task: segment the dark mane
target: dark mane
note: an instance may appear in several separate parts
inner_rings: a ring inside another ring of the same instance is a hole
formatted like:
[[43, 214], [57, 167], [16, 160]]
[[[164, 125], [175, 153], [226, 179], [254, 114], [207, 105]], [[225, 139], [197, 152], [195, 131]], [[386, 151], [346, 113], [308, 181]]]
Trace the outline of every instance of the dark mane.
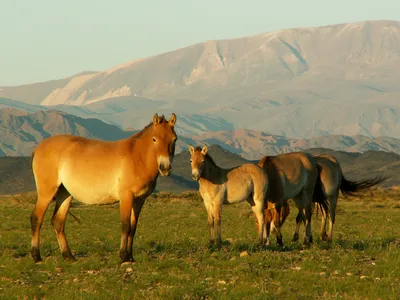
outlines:
[[[205, 157], [208, 162], [209, 162], [216, 167], [218, 167], [217, 165], [211, 156], [207, 153], [206, 153]], [[199, 146], [198, 145], [195, 149], [196, 152], [201, 152], [202, 150], [203, 149]]]
[[[145, 134], [153, 128], [153, 121], [152, 121], [147, 125], [140, 131], [133, 135], [133, 137], [138, 138], [139, 138]], [[164, 116], [165, 115], [162, 115], [158, 117], [159, 124], [160, 123], [162, 123], [167, 122], [167, 121]]]

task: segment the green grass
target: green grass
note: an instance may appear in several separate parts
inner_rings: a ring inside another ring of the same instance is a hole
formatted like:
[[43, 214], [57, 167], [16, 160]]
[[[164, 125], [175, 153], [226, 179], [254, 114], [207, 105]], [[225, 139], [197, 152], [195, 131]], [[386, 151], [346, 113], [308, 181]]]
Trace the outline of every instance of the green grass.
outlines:
[[[223, 207], [222, 226], [223, 247], [219, 250], [208, 247], [208, 231], [205, 209], [198, 195], [189, 193], [178, 197], [168, 194], [149, 198], [141, 214], [135, 239], [134, 254], [137, 264], [120, 267], [118, 254], [120, 234], [118, 205], [106, 206], [93, 206], [75, 205], [70, 209], [81, 220], [80, 224], [69, 216], [66, 231], [71, 250], [76, 256], [78, 262], [70, 263], [62, 260], [50, 220], [54, 204], [48, 210], [41, 234], [41, 252], [45, 263], [35, 266], [30, 256], [30, 229], [29, 218], [34, 203], [32, 194], [0, 199], [0, 299], [31, 299], [35, 297], [51, 299], [182, 299], [311, 299], [332, 298], [355, 299], [399, 299], [400, 292], [400, 193], [395, 191], [379, 191], [374, 195], [360, 199], [340, 200], [334, 232], [334, 241], [331, 247], [318, 239], [319, 222], [313, 216], [313, 231], [315, 242], [310, 248], [304, 248], [298, 243], [292, 244], [290, 240], [294, 230], [294, 221], [297, 210], [293, 207], [283, 230], [285, 247], [280, 249], [274, 245], [263, 249], [256, 244], [256, 231], [253, 217], [248, 217], [249, 207], [245, 204]], [[244, 250], [251, 254], [246, 257], [239, 257]]]

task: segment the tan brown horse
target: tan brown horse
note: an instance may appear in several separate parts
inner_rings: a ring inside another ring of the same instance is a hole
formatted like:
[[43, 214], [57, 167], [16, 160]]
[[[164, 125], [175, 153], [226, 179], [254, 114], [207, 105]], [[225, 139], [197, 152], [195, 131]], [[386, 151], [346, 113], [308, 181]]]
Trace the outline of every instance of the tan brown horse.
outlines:
[[[290, 212], [290, 208], [287, 201], [284, 201], [276, 203], [272, 203], [268, 201], [267, 202], [267, 207], [265, 207], [264, 211], [265, 217], [265, 221], [267, 233], [267, 237], [272, 231], [272, 233], [276, 232], [276, 228], [274, 224], [279, 221], [279, 226], [280, 230]], [[258, 231], [258, 222], [256, 218], [255, 219], [256, 225]]]
[[[320, 154], [312, 156], [316, 162], [318, 171], [318, 176], [314, 193], [314, 202], [318, 203], [322, 213], [321, 232], [320, 230], [321, 239], [330, 242], [332, 241], [332, 232], [336, 217], [336, 210], [339, 193], [339, 189], [344, 196], [359, 196], [361, 192], [362, 192], [385, 181], [388, 178], [382, 177], [377, 177], [370, 179], [355, 181], [351, 181], [345, 178], [341, 167], [336, 158], [328, 154]], [[299, 213], [296, 220], [298, 224], [305, 220], [303, 218]], [[329, 222], [328, 233], [326, 233], [326, 222], [327, 218]]]
[[64, 232], [65, 222], [72, 198], [87, 204], [105, 204], [120, 201], [121, 231], [120, 255], [122, 263], [133, 261], [132, 252], [133, 241], [140, 212], [147, 196], [153, 192], [159, 174], [169, 176], [171, 172], [171, 165], [174, 155], [177, 136], [174, 129], [177, 117], [173, 113], [169, 121], [155, 114], [151, 123], [140, 132], [128, 138], [112, 142], [96, 140], [68, 135], [59, 135], [48, 138], [39, 144], [33, 154], [32, 164], [38, 195], [38, 199], [31, 217], [32, 242], [31, 254], [35, 262], [41, 261], [39, 246], [40, 230], [45, 213], [50, 203], [54, 199], [56, 203], [52, 219], [52, 224], [56, 233], [62, 256], [67, 259], [75, 259], [70, 250]]
[[266, 237], [266, 231], [264, 219], [264, 200], [268, 186], [268, 180], [266, 172], [261, 168], [253, 164], [243, 164], [237, 167], [226, 169], [219, 167], [209, 155], [207, 146], [194, 148], [193, 146], [189, 146], [191, 157], [192, 178], [199, 182], [199, 190], [204, 202], [207, 211], [210, 234], [210, 244], [215, 242], [217, 246], [221, 246], [221, 212], [223, 204], [232, 204], [246, 201], [250, 204], [259, 224], [258, 237], [260, 244], [263, 245]]
[[[312, 213], [312, 203], [315, 184], [318, 173], [315, 162], [309, 154], [298, 152], [293, 152], [274, 156], [265, 156], [258, 162], [258, 166], [262, 167], [267, 171], [269, 183], [266, 200], [271, 203], [279, 203], [273, 214], [271, 225], [275, 230], [278, 246], [283, 244], [280, 227], [283, 223], [280, 216], [281, 208], [287, 207], [287, 200], [293, 198], [300, 214], [305, 215], [306, 229], [304, 244], [312, 243], [311, 219]], [[293, 237], [294, 242], [299, 239], [299, 235], [297, 230]], [[271, 243], [270, 242], [267, 230], [267, 243]], [[283, 209], [284, 213], [289, 211]]]

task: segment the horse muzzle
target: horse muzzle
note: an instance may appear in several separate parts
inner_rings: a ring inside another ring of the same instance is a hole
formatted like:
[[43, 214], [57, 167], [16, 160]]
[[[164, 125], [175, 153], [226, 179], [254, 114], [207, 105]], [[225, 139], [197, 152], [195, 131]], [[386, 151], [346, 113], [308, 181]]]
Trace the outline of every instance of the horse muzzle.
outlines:
[[170, 176], [172, 169], [171, 165], [166, 166], [162, 165], [159, 165], [159, 173], [163, 176]]
[[192, 173], [192, 179], [196, 181], [198, 181], [200, 179], [200, 175], [197, 173]]

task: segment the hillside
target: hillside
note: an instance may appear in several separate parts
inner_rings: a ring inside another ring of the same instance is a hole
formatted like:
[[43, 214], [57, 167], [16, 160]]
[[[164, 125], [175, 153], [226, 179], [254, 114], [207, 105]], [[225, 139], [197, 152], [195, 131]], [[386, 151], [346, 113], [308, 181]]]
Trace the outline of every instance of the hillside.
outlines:
[[[143, 126], [144, 121], [141, 117], [150, 111], [161, 111], [166, 114], [172, 111], [188, 115], [187, 123], [194, 122], [194, 128], [182, 126], [182, 133], [197, 134], [213, 131], [245, 128], [293, 138], [308, 138], [330, 134], [352, 136], [357, 135], [398, 137], [400, 133], [400, 104], [397, 100], [400, 95], [399, 77], [400, 59], [400, 22], [381, 20], [307, 28], [284, 29], [248, 37], [226, 40], [208, 41], [159, 55], [129, 62], [101, 72], [89, 72], [55, 81], [12, 87], [0, 87], [0, 96], [35, 105], [42, 105], [67, 111], [73, 106], [86, 108], [75, 112], [125, 127], [138, 128]], [[106, 100], [108, 104], [97, 104]]]
[[[391, 187], [390, 186], [400, 185], [400, 155], [385, 152], [369, 151], [365, 153], [354, 153], [340, 152], [329, 149], [319, 148], [313, 148], [306, 151], [314, 154], [319, 153], [329, 153], [335, 156], [341, 164], [346, 178], [354, 180], [382, 175], [391, 177], [381, 186]], [[31, 169], [31, 157], [0, 157], [0, 175], [3, 179], [0, 183], [0, 194], [11, 194], [34, 190], [35, 188], [33, 176]], [[170, 178], [159, 177], [156, 189], [158, 191], [165, 191], [180, 192], [198, 189], [198, 183], [191, 179], [190, 157], [188, 151], [176, 154], [173, 165], [173, 172]], [[249, 161], [216, 145], [210, 145], [209, 152], [219, 166], [227, 168], [236, 166], [248, 162], [255, 163], [258, 161]]]
[[97, 119], [85, 119], [57, 111], [50, 110], [48, 111], [38, 111], [31, 113], [22, 110], [10, 109], [0, 109], [0, 156], [29, 156], [37, 144], [47, 137], [58, 134], [70, 134], [98, 139], [109, 140], [121, 139], [132, 134], [131, 132], [126, 132], [115, 126], [107, 124]]
[[[270, 155], [307, 149], [321, 147], [351, 152], [364, 152], [370, 150], [400, 153], [400, 140], [387, 137], [370, 138], [363, 136], [325, 136], [313, 138], [308, 140], [289, 138], [251, 130], [244, 130], [212, 131], [202, 134], [195, 134], [187, 136], [182, 135], [180, 128], [186, 125], [185, 120], [195, 127], [194, 123], [184, 116], [178, 114], [177, 131], [179, 137], [176, 149], [177, 153], [187, 150], [189, 144], [202, 144], [206, 143], [219, 145], [224, 148], [247, 159], [258, 159], [263, 155]], [[152, 120], [153, 112], [141, 116], [144, 126], [125, 131], [115, 125], [105, 123], [97, 119], [79, 117], [55, 110], [37, 111], [31, 105], [33, 112], [17, 109], [4, 108], [0, 110], [0, 156], [29, 156], [35, 146], [45, 138], [57, 134], [70, 134], [105, 140], [116, 140], [127, 137], [133, 134], [134, 130], [140, 130]]]

